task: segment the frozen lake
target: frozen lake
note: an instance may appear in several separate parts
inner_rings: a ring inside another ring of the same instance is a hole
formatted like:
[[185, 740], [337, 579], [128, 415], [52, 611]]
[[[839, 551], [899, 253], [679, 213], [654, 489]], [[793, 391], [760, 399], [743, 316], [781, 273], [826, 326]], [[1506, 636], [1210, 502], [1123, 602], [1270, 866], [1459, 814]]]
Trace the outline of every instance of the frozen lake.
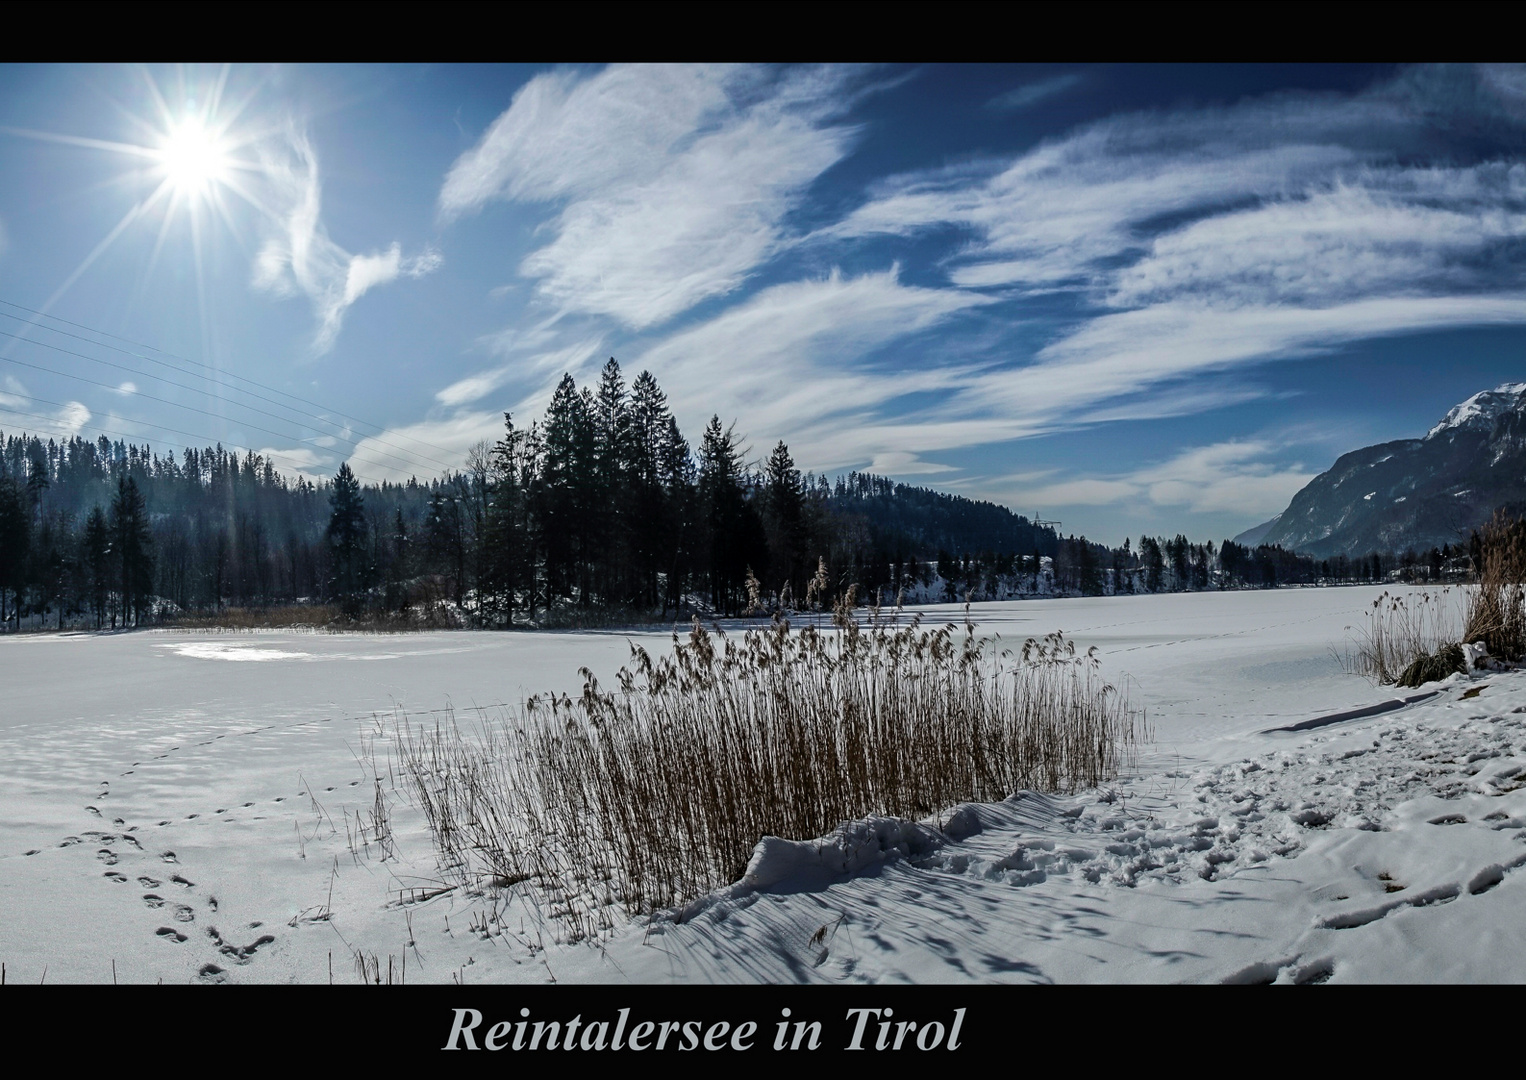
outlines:
[[[409, 978], [443, 981], [470, 968], [493, 980], [543, 977], [553, 964], [567, 978], [609, 976], [579, 951], [515, 954], [507, 937], [462, 944], [474, 902], [454, 894], [417, 907], [396, 902], [411, 890], [440, 886], [426, 832], [398, 806], [396, 858], [353, 840], [374, 799], [361, 743], [399, 708], [418, 721], [524, 699], [528, 693], [579, 688], [578, 668], [587, 665], [608, 684], [636, 641], [655, 653], [668, 648], [669, 633], [428, 633], [388, 635], [293, 632], [197, 633], [149, 631], [112, 635], [44, 635], [0, 639], [0, 899], [0, 958], [21, 982], [49, 967], [49, 981], [105, 981], [114, 958], [123, 981], [323, 981], [332, 952], [337, 977], [355, 978], [354, 954], [409, 957]], [[973, 607], [977, 627], [1012, 644], [1058, 630], [1103, 654], [1104, 672], [1146, 708], [1155, 735], [1134, 781], [1141, 792], [1181, 786], [1161, 778], [1217, 768], [1246, 754], [1286, 747], [1290, 738], [1256, 735], [1266, 729], [1394, 696], [1343, 672], [1336, 658], [1382, 589], [1342, 588], [1007, 602]], [[766, 964], [643, 967], [643, 977], [745, 981], [784, 977]], [[1114, 966], [1057, 973], [1068, 978], [1201, 978], [1219, 970], [1212, 962], [1171, 971]], [[917, 608], [926, 624], [963, 620], [962, 605]], [[827, 965], [810, 978], [863, 978], [876, 968], [860, 961], [837, 973]], [[898, 978], [958, 978], [956, 970], [911, 964]]]

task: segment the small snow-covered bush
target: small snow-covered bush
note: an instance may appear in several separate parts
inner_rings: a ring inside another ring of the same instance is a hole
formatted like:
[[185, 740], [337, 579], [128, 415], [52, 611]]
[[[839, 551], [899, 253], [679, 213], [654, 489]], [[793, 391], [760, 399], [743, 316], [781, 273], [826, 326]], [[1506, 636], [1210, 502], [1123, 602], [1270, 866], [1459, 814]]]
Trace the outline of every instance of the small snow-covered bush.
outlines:
[[490, 717], [470, 736], [453, 725], [418, 727], [399, 722], [397, 745], [414, 800], [424, 809], [446, 869], [461, 876], [489, 875], [501, 883], [529, 882], [549, 898], [554, 911], [594, 934], [615, 902], [634, 913], [665, 909], [741, 878], [755, 847], [766, 835], [806, 841], [868, 814], [921, 819], [966, 801], [999, 800], [1022, 788], [1065, 792], [1113, 778], [1144, 735], [1144, 715], [1101, 676], [1098, 659], [1057, 634], [1027, 642], [1016, 656], [965, 627], [860, 627], [849, 619], [836, 631], [800, 630], [777, 618], [771, 628], [747, 631], [738, 641], [698, 624], [660, 660], [633, 644], [631, 663], [619, 673], [619, 690], [605, 692], [586, 668], [582, 695], [533, 699], [520, 710]]

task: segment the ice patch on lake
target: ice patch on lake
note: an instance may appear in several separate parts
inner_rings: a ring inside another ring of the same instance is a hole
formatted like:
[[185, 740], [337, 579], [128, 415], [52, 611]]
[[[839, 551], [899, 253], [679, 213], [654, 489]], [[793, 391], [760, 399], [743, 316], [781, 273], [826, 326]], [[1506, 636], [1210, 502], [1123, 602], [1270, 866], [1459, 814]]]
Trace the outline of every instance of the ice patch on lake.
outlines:
[[258, 662], [288, 660], [310, 660], [319, 658], [309, 653], [288, 651], [247, 644], [203, 642], [159, 646], [179, 655], [197, 659]]

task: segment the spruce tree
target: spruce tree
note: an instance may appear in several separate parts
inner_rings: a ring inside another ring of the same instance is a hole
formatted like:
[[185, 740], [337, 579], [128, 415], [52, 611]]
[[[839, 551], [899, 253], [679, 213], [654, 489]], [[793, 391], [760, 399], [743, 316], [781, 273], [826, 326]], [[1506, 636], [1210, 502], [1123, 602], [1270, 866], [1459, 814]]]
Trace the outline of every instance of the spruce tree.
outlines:
[[136, 626], [151, 593], [153, 582], [152, 534], [149, 527], [145, 501], [134, 479], [124, 473], [119, 478], [117, 495], [111, 508], [111, 528], [115, 566], [120, 586], [120, 608], [124, 627], [130, 617]]
[[104, 624], [112, 578], [110, 562], [112, 548], [110, 528], [104, 510], [98, 505], [93, 507], [87, 518], [82, 539], [81, 559], [90, 606], [95, 616], [96, 629], [100, 629]]
[[785, 443], [781, 440], [770, 455], [765, 472], [765, 520], [772, 572], [768, 584], [772, 591], [779, 592], [788, 584], [791, 596], [802, 596], [805, 583], [805, 541], [803, 517], [804, 494], [799, 473]]
[[354, 614], [362, 605], [368, 581], [365, 545], [366, 526], [363, 499], [358, 481], [345, 462], [335, 475], [330, 496], [331, 515], [326, 535], [331, 563], [330, 596], [337, 601], [347, 613]]
[[0, 627], [4, 624], [6, 614], [5, 593], [9, 589], [13, 599], [12, 614], [18, 630], [27, 557], [30, 544], [30, 514], [23, 491], [4, 470], [0, 467]]

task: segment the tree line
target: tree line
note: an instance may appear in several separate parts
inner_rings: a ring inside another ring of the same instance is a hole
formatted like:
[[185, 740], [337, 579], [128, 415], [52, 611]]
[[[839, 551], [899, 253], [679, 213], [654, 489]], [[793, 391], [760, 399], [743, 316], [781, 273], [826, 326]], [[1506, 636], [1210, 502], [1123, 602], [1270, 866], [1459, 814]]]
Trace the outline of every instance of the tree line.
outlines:
[[1446, 580], [1466, 576], [1477, 562], [1476, 541], [1424, 552], [1379, 552], [1320, 560], [1279, 547], [1146, 536], [1114, 547], [1059, 533], [999, 506], [855, 472], [833, 478], [799, 471], [783, 441], [755, 460], [735, 428], [712, 416], [695, 450], [681, 432], [653, 375], [643, 371], [629, 386], [612, 358], [592, 387], [563, 376], [543, 417], [523, 427], [507, 414], [501, 438], [472, 448], [462, 469], [431, 480], [363, 485], [346, 464], [330, 481], [287, 476], [257, 452], [187, 448], [180, 457], [109, 439], [0, 437], [0, 625], [117, 627], [227, 610], [332, 603], [351, 618], [445, 611], [447, 624], [498, 627], [575, 623], [604, 617], [726, 615], [763, 610], [824, 610], [849, 596], [860, 601], [989, 599], [1039, 594], [1094, 595], [1337, 583]]
[[612, 358], [593, 387], [563, 376], [543, 417], [523, 427], [506, 414], [503, 436], [469, 451], [464, 469], [427, 481], [363, 485], [346, 464], [330, 482], [287, 476], [260, 454], [213, 447], [174, 454], [106, 439], [0, 437], [0, 624], [120, 626], [233, 608], [330, 603], [357, 617], [445, 607], [466, 625], [497, 626], [579, 620], [597, 612], [730, 615], [763, 607], [828, 608], [849, 591], [890, 595], [925, 578], [938, 549], [978, 550], [1009, 558], [1021, 553], [1058, 554], [1060, 537], [1005, 508], [854, 472], [834, 479], [799, 471], [782, 440], [761, 461], [752, 461], [742, 436], [713, 416], [694, 449], [683, 435], [654, 376], [644, 371], [629, 386]]

